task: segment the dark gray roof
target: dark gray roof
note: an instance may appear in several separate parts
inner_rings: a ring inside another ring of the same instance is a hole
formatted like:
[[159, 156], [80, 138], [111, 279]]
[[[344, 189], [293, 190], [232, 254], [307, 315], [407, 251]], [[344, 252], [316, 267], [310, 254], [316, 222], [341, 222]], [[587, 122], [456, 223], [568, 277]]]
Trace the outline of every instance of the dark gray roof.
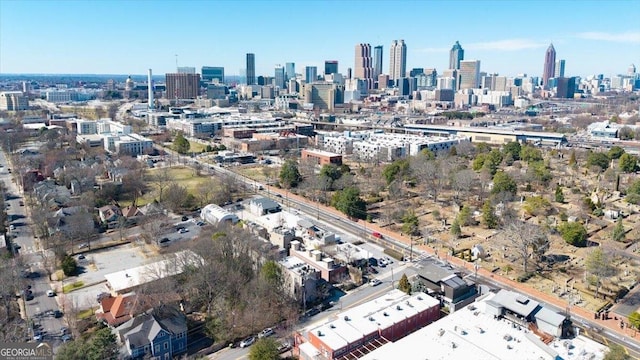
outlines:
[[443, 281], [444, 284], [454, 289], [466, 287], [468, 286], [466, 282], [462, 279], [456, 275], [452, 275], [454, 276], [451, 276], [447, 279]]
[[522, 316], [527, 317], [532, 314], [532, 312], [538, 308], [539, 302], [528, 298], [522, 294], [502, 289], [491, 299], [493, 303], [494, 302], [499, 304], [503, 307], [513, 312]]
[[419, 263], [422, 267], [417, 271], [418, 275], [434, 283], [438, 283], [449, 277], [451, 275], [455, 272], [451, 269], [446, 268], [439, 265], [426, 262], [428, 263]]
[[256, 199], [252, 199], [251, 202], [257, 204], [257, 205], [261, 205], [263, 210], [266, 211], [270, 209], [275, 209], [280, 208], [280, 205], [276, 202], [270, 199], [266, 198], [258, 198]]
[[126, 322], [116, 329], [121, 338], [128, 339], [131, 347], [140, 347], [150, 344], [160, 331], [164, 330], [173, 335], [187, 331], [186, 318], [180, 311], [172, 307], [163, 306], [153, 309]]

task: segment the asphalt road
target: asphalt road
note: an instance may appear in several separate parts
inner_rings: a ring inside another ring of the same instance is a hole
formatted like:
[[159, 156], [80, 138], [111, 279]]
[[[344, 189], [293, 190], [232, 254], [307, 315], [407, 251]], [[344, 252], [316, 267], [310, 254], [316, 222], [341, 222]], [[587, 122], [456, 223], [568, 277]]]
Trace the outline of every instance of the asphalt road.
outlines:
[[[28, 218], [25, 206], [21, 206], [20, 202], [25, 202], [21, 192], [13, 181], [12, 174], [8, 172], [11, 167], [4, 152], [0, 150], [0, 181], [3, 181], [9, 193], [7, 213], [11, 218], [10, 224], [14, 226], [14, 230], [10, 231], [10, 236], [14, 237], [13, 242], [20, 247], [17, 251], [16, 256], [20, 257], [27, 270], [39, 273], [41, 277], [25, 279], [32, 288], [34, 298], [28, 301], [23, 297], [20, 301], [24, 301], [27, 320], [31, 320], [40, 325], [44, 335], [43, 339], [53, 345], [54, 349], [60, 345], [60, 329], [65, 325], [63, 317], [55, 318], [50, 315], [38, 316], [59, 309], [57, 296], [47, 297], [47, 290], [52, 290], [52, 286], [49, 282], [42, 265], [42, 256], [31, 230], [32, 221]], [[34, 332], [30, 331], [25, 337], [33, 339]]]

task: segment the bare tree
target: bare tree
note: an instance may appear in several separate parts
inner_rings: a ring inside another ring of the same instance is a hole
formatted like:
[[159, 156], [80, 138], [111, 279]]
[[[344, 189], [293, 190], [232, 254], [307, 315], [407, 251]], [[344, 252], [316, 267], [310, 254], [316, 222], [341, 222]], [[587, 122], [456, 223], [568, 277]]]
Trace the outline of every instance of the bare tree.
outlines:
[[606, 251], [599, 247], [597, 247], [590, 252], [585, 260], [585, 266], [586, 270], [589, 275], [587, 279], [590, 285], [595, 286], [595, 292], [594, 297], [598, 298], [599, 291], [604, 280], [613, 276], [617, 273], [617, 269], [613, 264], [613, 255], [608, 251]]
[[156, 170], [151, 177], [152, 181], [158, 189], [159, 193], [159, 197], [158, 202], [162, 203], [163, 199], [163, 192], [170, 184], [172, 180], [172, 177], [167, 167], [163, 167]]
[[508, 251], [512, 250], [517, 259], [522, 261], [524, 274], [529, 272], [528, 266], [531, 258], [537, 266], [539, 266], [541, 258], [549, 247], [549, 240], [541, 227], [536, 225], [521, 221], [515, 220], [506, 225], [500, 237], [500, 240]]
[[461, 169], [453, 174], [451, 181], [451, 186], [454, 191], [454, 195], [457, 200], [461, 196], [465, 199], [469, 193], [474, 187], [478, 180], [478, 176], [473, 170], [469, 169]]
[[151, 243], [157, 241], [161, 235], [167, 232], [169, 228], [169, 219], [165, 215], [161, 214], [155, 214], [146, 216], [142, 223], [141, 227], [143, 231], [140, 236], [144, 239], [146, 243]]

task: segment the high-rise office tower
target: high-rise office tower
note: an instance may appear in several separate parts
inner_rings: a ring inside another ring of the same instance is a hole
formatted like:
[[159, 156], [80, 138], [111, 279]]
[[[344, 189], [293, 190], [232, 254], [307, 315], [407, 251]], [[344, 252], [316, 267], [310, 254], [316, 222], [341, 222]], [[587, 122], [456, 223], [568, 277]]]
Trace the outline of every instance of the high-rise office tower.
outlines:
[[180, 73], [166, 73], [166, 94], [168, 99], [194, 99], [199, 95], [200, 81], [200, 74]]
[[290, 62], [285, 64], [285, 76], [287, 81], [296, 77], [295, 70], [295, 63]]
[[352, 68], [348, 68], [347, 71], [347, 78], [350, 79], [352, 78]]
[[554, 75], [553, 77], [555, 78], [564, 77], [565, 73], [565, 60], [564, 60], [560, 59], [562, 60], [557, 60], [555, 63]]
[[377, 78], [380, 74], [384, 73], [382, 72], [383, 66], [383, 45], [379, 45], [374, 47], [373, 59], [374, 77], [375, 78]]
[[305, 68], [305, 82], [308, 84], [317, 81], [317, 67], [315, 66], [308, 66], [306, 67]]
[[255, 54], [251, 53], [247, 53], [246, 56], [246, 81], [247, 85], [254, 85], [256, 84], [255, 63]]
[[409, 73], [409, 77], [415, 77], [420, 74], [423, 74], [424, 72], [424, 68], [413, 68]]
[[391, 80], [396, 81], [401, 78], [405, 77], [406, 69], [406, 53], [407, 49], [404, 40], [394, 40], [391, 45], [390, 50], [390, 54], [389, 75]]
[[370, 44], [361, 43], [355, 46], [355, 61], [354, 78], [366, 80], [368, 89], [372, 89], [374, 84], [374, 70], [372, 65], [371, 46]]
[[569, 78], [563, 77], [555, 79], [557, 84], [556, 91], [556, 98], [573, 98], [574, 96], [576, 85], [576, 78], [574, 77]]
[[338, 72], [338, 61], [336, 60], [327, 60], [325, 61], [325, 65], [324, 74], [326, 75], [333, 74], [337, 74]]
[[196, 68], [194, 67], [177, 67], [177, 73], [195, 74], [196, 72]]
[[224, 83], [224, 67], [219, 67], [203, 66], [201, 70], [202, 76], [202, 80], [205, 82], [214, 82], [215, 79], [216, 81], [220, 83]]
[[457, 43], [455, 43], [450, 51], [449, 69], [460, 69], [460, 62], [465, 59], [464, 58], [464, 51], [458, 41], [455, 42]]
[[479, 84], [480, 74], [480, 60], [461, 60], [460, 63], [458, 89], [471, 89], [478, 88]]
[[628, 67], [627, 71], [627, 75], [632, 77], [636, 75], [636, 68], [634, 64], [632, 64]]
[[545, 56], [543, 75], [542, 79], [543, 83], [543, 87], [548, 90], [549, 86], [548, 85], [549, 79], [553, 77], [555, 73], [555, 63], [556, 53], [552, 43], [551, 43], [546, 51]]
[[285, 69], [284, 67], [280, 65], [276, 65], [275, 67], [274, 74], [274, 85], [280, 89], [285, 89], [285, 81], [286, 83], [285, 74]]

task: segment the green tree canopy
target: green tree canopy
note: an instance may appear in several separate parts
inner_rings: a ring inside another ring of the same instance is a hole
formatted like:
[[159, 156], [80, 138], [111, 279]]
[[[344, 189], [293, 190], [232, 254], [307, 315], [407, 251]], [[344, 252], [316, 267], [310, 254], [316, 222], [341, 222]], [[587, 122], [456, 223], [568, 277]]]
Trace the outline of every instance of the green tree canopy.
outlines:
[[410, 170], [410, 164], [408, 159], [399, 159], [390, 164], [386, 165], [383, 170], [382, 174], [386, 181], [387, 185], [391, 184], [395, 180], [400, 177], [402, 178], [408, 175]]
[[291, 159], [286, 161], [282, 166], [279, 176], [280, 181], [282, 185], [287, 188], [293, 188], [297, 186], [301, 182], [302, 178], [299, 171], [297, 162]]
[[629, 126], [625, 126], [620, 129], [619, 128], [618, 135], [619, 139], [624, 140], [632, 140], [634, 137], [634, 132]]
[[564, 203], [565, 201], [564, 194], [561, 186], [557, 186], [555, 190], [555, 201], [559, 203]]
[[478, 154], [483, 153], [487, 153], [491, 151], [491, 146], [488, 144], [484, 142], [482, 142], [476, 144], [475, 149]]
[[61, 346], [56, 355], [56, 359], [65, 360], [116, 360], [118, 357], [119, 349], [116, 340], [116, 336], [111, 332], [109, 328], [104, 327], [96, 331], [89, 340], [85, 340], [79, 339], [65, 343]]
[[469, 206], [465, 205], [460, 209], [460, 211], [457, 216], [457, 219], [460, 225], [464, 226], [468, 226], [472, 224], [473, 220], [471, 208]]
[[614, 241], [620, 242], [625, 240], [626, 236], [626, 234], [623, 223], [622, 218], [621, 216], [617, 221], [612, 233], [612, 237]]
[[622, 346], [615, 343], [610, 343], [609, 348], [609, 350], [604, 357], [603, 360], [632, 360], [632, 357], [626, 353], [625, 349]]
[[398, 285], [398, 289], [408, 294], [412, 294], [411, 293], [412, 288], [410, 283], [406, 274], [403, 273]]
[[504, 155], [511, 154], [513, 160], [519, 160], [520, 158], [521, 147], [520, 143], [516, 141], [512, 141], [504, 145], [503, 150]]
[[525, 211], [531, 215], [536, 216], [546, 215], [550, 212], [552, 207], [548, 200], [540, 196], [533, 196], [527, 198], [523, 207]]
[[568, 244], [573, 245], [578, 247], [582, 247], [586, 245], [587, 235], [587, 231], [585, 227], [580, 223], [576, 222], [566, 222], [559, 225], [558, 230], [562, 237]]
[[531, 162], [528, 169], [528, 173], [534, 180], [543, 185], [547, 185], [553, 177], [549, 168], [541, 160], [536, 162]]
[[610, 160], [611, 159], [619, 159], [624, 153], [625, 155], [625, 151], [622, 147], [618, 146], [614, 146], [610, 148], [607, 154]]
[[278, 349], [279, 345], [277, 341], [270, 337], [266, 337], [258, 340], [250, 349], [248, 356], [250, 360], [276, 360], [280, 359]]
[[280, 266], [273, 260], [270, 260], [265, 262], [262, 266], [261, 271], [261, 275], [270, 285], [279, 287], [282, 283], [283, 279], [282, 270]]
[[331, 200], [331, 205], [349, 217], [360, 219], [366, 219], [367, 214], [366, 203], [360, 196], [359, 189], [352, 187], [348, 187], [340, 191], [334, 193]]
[[414, 211], [410, 210], [405, 213], [405, 214], [402, 219], [403, 224], [402, 227], [402, 231], [407, 234], [412, 235], [416, 235], [416, 233], [418, 233], [419, 224], [419, 220]]
[[609, 164], [610, 160], [606, 153], [600, 152], [594, 152], [590, 151], [587, 157], [587, 166], [592, 167], [597, 167], [601, 169], [601, 171], [602, 171], [606, 170], [609, 166]]
[[640, 179], [639, 179], [635, 181], [627, 188], [626, 192], [627, 196], [626, 197], [626, 201], [633, 204], [640, 204]]
[[640, 329], [640, 313], [639, 313], [636, 311], [635, 311], [631, 313], [628, 318], [630, 324], [637, 329]]
[[77, 264], [75, 260], [72, 256], [66, 254], [61, 263], [61, 265], [62, 269], [65, 276], [70, 276], [75, 275], [77, 268]]
[[483, 205], [482, 210], [482, 221], [484, 225], [487, 229], [496, 229], [498, 226], [499, 220], [495, 213], [495, 210], [490, 201], [486, 200]]
[[637, 167], [637, 158], [634, 156], [630, 154], [625, 153], [620, 156], [620, 157], [618, 161], [618, 165], [623, 172], [627, 173], [631, 173], [636, 171]]
[[529, 145], [527, 145], [521, 148], [520, 157], [523, 161], [525, 161], [529, 163], [534, 162], [541, 161], [544, 159], [543, 158], [541, 150]]
[[456, 218], [455, 218], [451, 226], [450, 232], [455, 238], [459, 238], [462, 234], [462, 232], [460, 224], [458, 219]]
[[491, 194], [498, 194], [503, 192], [508, 193], [515, 195], [517, 191], [517, 184], [513, 178], [508, 174], [503, 171], [498, 171], [493, 178], [493, 186], [491, 190]]
[[173, 141], [173, 149], [179, 153], [180, 154], [185, 154], [189, 152], [190, 148], [190, 144], [188, 140], [183, 136], [182, 132], [178, 132], [176, 136]]
[[342, 176], [342, 172], [340, 168], [334, 164], [324, 164], [320, 170], [320, 176], [326, 177], [334, 181], [338, 179]]

